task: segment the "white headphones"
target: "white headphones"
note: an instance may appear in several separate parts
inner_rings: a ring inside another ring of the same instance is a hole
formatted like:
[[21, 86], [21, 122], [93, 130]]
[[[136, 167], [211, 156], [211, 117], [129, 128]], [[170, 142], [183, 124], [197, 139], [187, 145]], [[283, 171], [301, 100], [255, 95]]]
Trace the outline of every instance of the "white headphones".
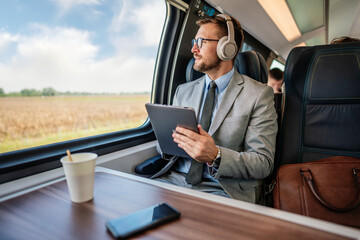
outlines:
[[226, 22], [228, 31], [228, 36], [225, 36], [220, 39], [217, 46], [217, 54], [220, 59], [226, 61], [228, 61], [234, 58], [237, 53], [238, 48], [235, 41], [234, 30], [233, 24], [231, 19], [229, 15], [223, 14], [218, 14], [217, 17], [225, 18]]

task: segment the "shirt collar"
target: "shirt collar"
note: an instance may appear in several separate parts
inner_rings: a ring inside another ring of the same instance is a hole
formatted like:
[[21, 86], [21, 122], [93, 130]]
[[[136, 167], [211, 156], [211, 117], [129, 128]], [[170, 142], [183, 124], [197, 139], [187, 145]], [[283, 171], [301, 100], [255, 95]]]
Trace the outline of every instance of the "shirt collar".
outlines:
[[[219, 92], [221, 92], [226, 88], [230, 81], [233, 76], [234, 72], [234, 66], [229, 72], [218, 78], [215, 81], [216, 84]], [[212, 80], [210, 78], [206, 73], [206, 86], [208, 90], [209, 86], [209, 85]]]

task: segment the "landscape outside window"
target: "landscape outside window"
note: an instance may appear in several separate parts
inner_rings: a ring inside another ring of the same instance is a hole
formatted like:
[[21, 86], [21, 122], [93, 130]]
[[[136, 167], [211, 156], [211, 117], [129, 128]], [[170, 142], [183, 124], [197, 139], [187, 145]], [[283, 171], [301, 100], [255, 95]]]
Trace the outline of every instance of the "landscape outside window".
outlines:
[[95, 135], [138, 127], [145, 122], [147, 115], [144, 104], [149, 102], [157, 51], [165, 18], [166, 8], [163, 0], [65, 0], [2, 1], [0, 11], [0, 153], [6, 152]]

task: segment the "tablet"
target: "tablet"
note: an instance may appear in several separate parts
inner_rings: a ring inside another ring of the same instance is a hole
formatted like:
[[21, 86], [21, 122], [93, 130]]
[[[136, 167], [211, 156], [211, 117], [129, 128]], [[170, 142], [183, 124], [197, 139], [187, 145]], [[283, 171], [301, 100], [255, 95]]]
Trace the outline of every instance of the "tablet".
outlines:
[[188, 158], [191, 158], [184, 150], [178, 147], [177, 143], [174, 142], [172, 136], [173, 130], [175, 130], [177, 126], [183, 127], [189, 129], [193, 131], [198, 132], [196, 116], [195, 112], [193, 108], [165, 105], [158, 104], [154, 104], [147, 103], [145, 106], [149, 116], [151, 124], [153, 128], [160, 147], [161, 151], [166, 154], [171, 155]]

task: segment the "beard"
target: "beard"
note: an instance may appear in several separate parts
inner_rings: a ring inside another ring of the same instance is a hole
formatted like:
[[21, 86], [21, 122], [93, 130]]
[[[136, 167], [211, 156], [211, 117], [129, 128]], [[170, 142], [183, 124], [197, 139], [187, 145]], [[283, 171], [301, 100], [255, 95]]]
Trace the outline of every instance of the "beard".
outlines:
[[194, 70], [205, 73], [216, 68], [220, 65], [221, 59], [216, 55], [217, 56], [213, 58], [206, 62], [207, 61], [204, 61], [200, 63], [196, 63], [196, 60], [194, 65], [194, 67], [193, 65]]

